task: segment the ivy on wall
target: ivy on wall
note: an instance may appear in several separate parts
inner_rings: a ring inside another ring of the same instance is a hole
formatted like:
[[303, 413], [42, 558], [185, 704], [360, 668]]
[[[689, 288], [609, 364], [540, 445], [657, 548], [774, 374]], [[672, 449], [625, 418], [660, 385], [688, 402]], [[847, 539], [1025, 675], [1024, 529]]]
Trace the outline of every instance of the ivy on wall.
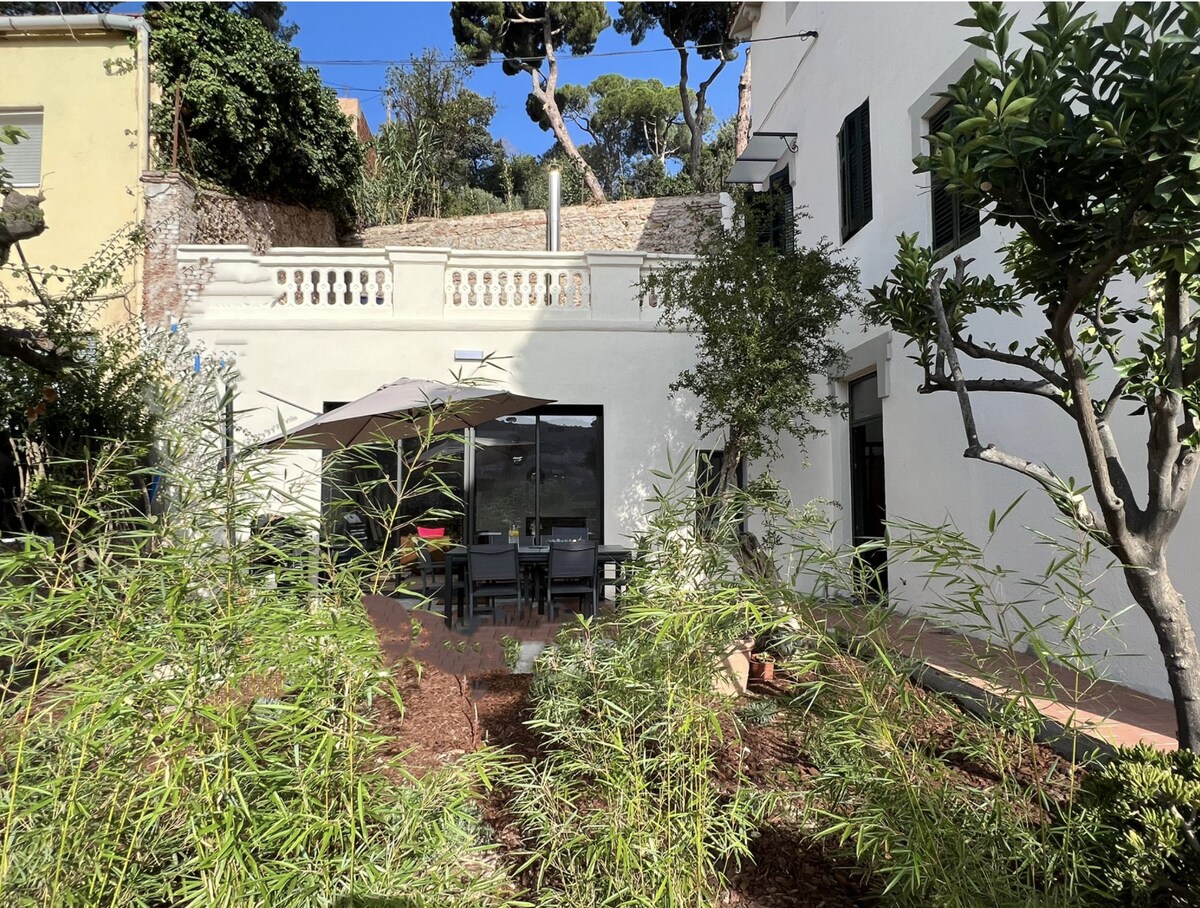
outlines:
[[[152, 28], [152, 59], [154, 79], [162, 88], [162, 98], [152, 114], [152, 132], [165, 162], [175, 158], [180, 169], [239, 194], [328, 210], [345, 226], [353, 217], [352, 190], [361, 177], [364, 154], [346, 116], [338, 108], [335, 92], [323, 86], [317, 70], [301, 66], [298, 50], [277, 39], [259, 22], [210, 4], [171, 4], [146, 12]], [[175, 129], [175, 95], [179, 87], [179, 138]]]

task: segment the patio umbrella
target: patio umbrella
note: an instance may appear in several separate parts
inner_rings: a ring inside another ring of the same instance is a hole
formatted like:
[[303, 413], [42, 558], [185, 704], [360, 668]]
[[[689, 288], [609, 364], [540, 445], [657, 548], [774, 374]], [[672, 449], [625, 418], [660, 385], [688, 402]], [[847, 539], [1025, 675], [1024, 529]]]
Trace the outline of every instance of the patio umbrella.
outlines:
[[397, 440], [418, 435], [428, 427], [421, 415], [431, 412], [435, 415], [434, 431], [445, 432], [477, 426], [503, 416], [519, 413], [553, 401], [517, 395], [498, 389], [465, 386], [418, 379], [400, 378], [363, 397], [317, 416], [262, 443], [264, 447], [279, 449], [337, 449], [373, 441]]

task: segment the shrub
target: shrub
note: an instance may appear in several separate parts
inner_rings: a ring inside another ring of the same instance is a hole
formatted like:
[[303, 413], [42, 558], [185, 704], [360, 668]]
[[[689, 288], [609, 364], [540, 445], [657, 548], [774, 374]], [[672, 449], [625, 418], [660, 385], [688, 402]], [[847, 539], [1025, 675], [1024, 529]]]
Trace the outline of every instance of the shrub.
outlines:
[[169, 155], [174, 139], [174, 91], [180, 90], [183, 133], [177, 159], [199, 177], [241, 194], [328, 210], [347, 228], [353, 221], [352, 193], [362, 173], [364, 151], [339, 108], [334, 91], [323, 86], [318, 70], [300, 65], [298, 50], [279, 40], [258, 21], [221, 8], [221, 4], [192, 4], [164, 4], [147, 14], [152, 27], [154, 78], [163, 89], [163, 102], [153, 111], [152, 130], [159, 147]]
[[1200, 890], [1200, 827], [1200, 760], [1194, 751], [1162, 752], [1146, 744], [1121, 750], [1117, 758], [1085, 780], [1082, 793], [1083, 821], [1095, 837], [1093, 886], [1097, 893], [1125, 905], [1193, 905]]
[[[268, 497], [256, 478], [267, 465], [253, 451], [226, 467], [219, 417], [211, 404], [215, 375], [209, 371], [163, 386], [156, 473], [162, 499], [154, 516], [129, 511], [116, 476], [147, 476], [142, 462], [114, 443], [79, 485], [48, 490], [61, 531], [55, 542], [34, 540], [0, 556], [0, 784], [0, 904], [15, 906], [282, 906], [394, 904], [408, 907], [509, 905], [516, 889], [489, 858], [477, 802], [484, 777], [494, 771], [495, 755], [472, 755], [418, 780], [381, 761], [373, 721], [381, 702], [397, 697], [361, 603], [361, 581], [374, 565], [333, 565], [309, 542], [306, 557], [281, 559], [269, 581], [259, 568], [264, 542], [245, 531]], [[329, 581], [314, 585], [323, 566]]]
[[526, 829], [540, 880], [540, 904], [559, 906], [670, 906], [708, 903], [721, 887], [724, 867], [748, 857], [747, 839], [766, 804], [740, 785], [727, 795], [718, 785], [715, 762], [720, 730], [712, 701], [712, 671], [669, 644], [634, 633], [611, 640], [601, 635], [566, 636], [539, 660], [532, 693], [536, 709], [531, 725], [543, 734], [550, 755], [516, 777], [516, 807]]

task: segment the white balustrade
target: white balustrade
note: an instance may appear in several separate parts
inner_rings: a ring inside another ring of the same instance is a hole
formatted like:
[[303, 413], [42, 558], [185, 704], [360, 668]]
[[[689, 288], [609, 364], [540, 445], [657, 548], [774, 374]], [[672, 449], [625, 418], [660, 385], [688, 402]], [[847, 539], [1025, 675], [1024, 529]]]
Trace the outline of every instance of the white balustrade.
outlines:
[[[695, 261], [695, 256], [672, 254], [653, 254], [647, 256], [639, 270], [639, 286], [643, 284], [646, 277], [652, 274], [661, 272], [667, 269]], [[639, 302], [644, 314], [649, 310], [656, 312], [663, 307], [663, 301], [657, 292], [647, 290], [640, 293]]]
[[337, 262], [316, 265], [307, 263], [300, 265], [288, 262], [279, 264], [274, 270], [276, 286], [279, 292], [275, 299], [277, 306], [306, 310], [331, 307], [340, 309], [357, 308], [376, 311], [391, 308], [393, 285], [390, 265], [364, 264]]
[[[657, 321], [660, 300], [638, 298], [638, 277], [678, 257], [629, 252], [556, 253], [523, 251], [476, 251], [416, 248], [354, 249], [297, 248], [275, 249], [260, 255], [246, 247], [184, 246], [178, 250], [179, 282], [186, 311], [203, 320], [290, 319], [313, 325], [328, 321], [391, 320], [428, 326], [446, 319], [458, 323], [473, 317], [490, 323], [508, 312], [518, 317], [513, 324], [562, 329], [575, 319], [608, 323]], [[592, 285], [604, 304], [601, 311], [593, 310]]]
[[591, 308], [589, 270], [585, 259], [563, 263], [558, 255], [554, 261], [517, 263], [512, 259], [522, 257], [516, 255], [487, 262], [450, 260], [445, 275], [445, 306], [452, 310], [534, 310], [548, 308], [562, 310], [586, 310]]

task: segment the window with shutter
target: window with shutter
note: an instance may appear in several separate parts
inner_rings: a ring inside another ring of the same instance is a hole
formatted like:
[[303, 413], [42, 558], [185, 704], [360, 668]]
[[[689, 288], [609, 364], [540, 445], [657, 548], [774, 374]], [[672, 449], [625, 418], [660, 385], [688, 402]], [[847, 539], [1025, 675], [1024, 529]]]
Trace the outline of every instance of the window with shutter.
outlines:
[[41, 184], [41, 166], [43, 115], [41, 110], [0, 110], [0, 127], [13, 126], [21, 130], [27, 137], [18, 139], [15, 145], [7, 144], [0, 145], [0, 152], [4, 156], [0, 160], [0, 168], [8, 172], [11, 185], [16, 188], [35, 187]]
[[770, 244], [783, 252], [794, 251], [794, 204], [789, 169], [785, 168], [770, 177], [769, 186], [772, 199]]
[[871, 180], [871, 162], [869, 100], [846, 117], [838, 134], [838, 145], [840, 180], [842, 241], [847, 240], [871, 220], [873, 212]]
[[[931, 187], [932, 243], [937, 258], [943, 257], [979, 236], [980, 232], [979, 210], [964, 203], [961, 197], [947, 190], [944, 180], [933, 175]], [[936, 133], [943, 130], [950, 116], [950, 107], [946, 106], [929, 118], [929, 133]]]
[[751, 193], [748, 198], [757, 211], [758, 235], [760, 243], [772, 246], [781, 251], [794, 251], [794, 206], [789, 167], [770, 175], [767, 192]]

